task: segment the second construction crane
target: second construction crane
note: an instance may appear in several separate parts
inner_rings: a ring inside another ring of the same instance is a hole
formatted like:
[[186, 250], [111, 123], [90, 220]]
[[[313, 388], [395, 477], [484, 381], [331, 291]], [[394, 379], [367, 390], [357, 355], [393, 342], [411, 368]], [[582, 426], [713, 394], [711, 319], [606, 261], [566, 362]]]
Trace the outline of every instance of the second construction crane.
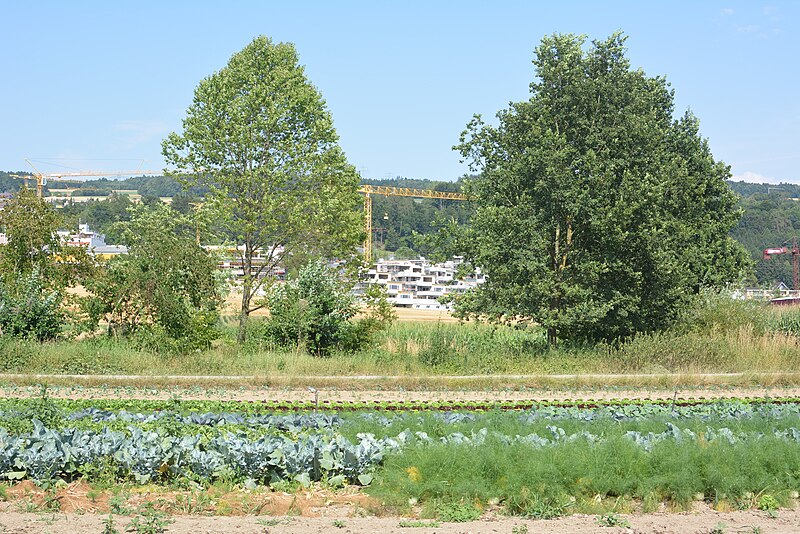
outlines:
[[131, 171], [114, 171], [110, 172], [88, 171], [45, 173], [40, 172], [29, 159], [25, 160], [35, 171], [28, 175], [12, 175], [12, 176], [25, 179], [32, 178], [36, 180], [37, 190], [37, 196], [42, 199], [44, 187], [47, 184], [48, 180], [73, 183], [80, 182], [77, 180], [69, 180], [69, 178], [82, 177], [98, 177], [121, 176], [158, 175], [163, 174], [162, 171], [146, 170], [139, 169]]
[[372, 195], [397, 196], [463, 201], [468, 200], [467, 196], [461, 193], [430, 190], [409, 188], [367, 185], [363, 185], [359, 188], [359, 192], [365, 195], [364, 200], [364, 208], [366, 223], [366, 238], [364, 244], [364, 258], [367, 263], [371, 263], [372, 257]]

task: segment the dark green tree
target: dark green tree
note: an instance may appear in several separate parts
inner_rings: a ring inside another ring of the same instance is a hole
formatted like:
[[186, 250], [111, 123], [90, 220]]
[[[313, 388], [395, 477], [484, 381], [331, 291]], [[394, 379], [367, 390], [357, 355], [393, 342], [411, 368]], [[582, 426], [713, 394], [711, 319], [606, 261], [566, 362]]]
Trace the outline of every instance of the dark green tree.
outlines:
[[293, 252], [349, 256], [364, 236], [357, 174], [338, 145], [338, 136], [322, 96], [306, 77], [293, 45], [285, 43], [274, 44], [267, 37], [258, 37], [231, 58], [225, 67], [200, 82], [184, 120], [182, 134], [173, 133], [162, 143], [166, 162], [186, 177], [184, 184], [209, 188], [205, 196], [209, 206], [217, 210], [227, 234], [242, 248], [240, 260], [243, 265], [239, 342], [245, 341], [245, 326], [250, 313], [264, 306], [254, 298], [271, 271]]
[[688, 302], [705, 286], [719, 286], [739, 280], [748, 264], [745, 252], [727, 234], [739, 218], [735, 197], [725, 182], [730, 168], [714, 160], [706, 141], [698, 133], [697, 121], [690, 113], [673, 120], [673, 93], [665, 79], [632, 69], [625, 55], [625, 36], [615, 34], [586, 48], [584, 36], [554, 35], [545, 38], [535, 51], [536, 80], [531, 84], [531, 98], [498, 113], [499, 126], [488, 126], [477, 115], [463, 133], [457, 148], [479, 177], [466, 183], [465, 191], [473, 197], [476, 210], [471, 226], [457, 241], [471, 262], [488, 272], [488, 283], [460, 302], [461, 313], [481, 313], [497, 318], [531, 320], [546, 327], [551, 344], [558, 339], [609, 340], [662, 329], [674, 323]]

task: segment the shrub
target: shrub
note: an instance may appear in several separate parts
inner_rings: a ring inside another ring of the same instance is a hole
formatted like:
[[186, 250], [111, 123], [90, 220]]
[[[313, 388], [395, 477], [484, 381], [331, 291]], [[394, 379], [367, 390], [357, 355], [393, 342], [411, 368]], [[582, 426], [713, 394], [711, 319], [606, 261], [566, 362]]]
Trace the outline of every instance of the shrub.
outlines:
[[61, 309], [62, 294], [57, 290], [47, 290], [38, 267], [28, 274], [17, 281], [5, 286], [0, 285], [0, 334], [18, 338], [33, 339], [40, 341], [52, 340], [58, 337], [66, 317]]
[[387, 327], [394, 318], [394, 314], [383, 293], [378, 290], [371, 290], [367, 295], [368, 314], [361, 320], [354, 320], [358, 307], [354, 298], [332, 270], [321, 261], [315, 261], [301, 268], [296, 279], [272, 287], [267, 299], [271, 317], [263, 323], [259, 337], [268, 343], [282, 347], [298, 347], [320, 356], [326, 356], [334, 349], [351, 352], [361, 349], [373, 341], [375, 333]]

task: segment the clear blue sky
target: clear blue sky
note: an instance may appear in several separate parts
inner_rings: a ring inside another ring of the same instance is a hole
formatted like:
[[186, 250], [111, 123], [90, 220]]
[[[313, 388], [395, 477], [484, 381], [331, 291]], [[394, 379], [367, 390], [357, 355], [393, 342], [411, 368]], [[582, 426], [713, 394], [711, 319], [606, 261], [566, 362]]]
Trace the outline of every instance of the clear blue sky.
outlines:
[[[800, 181], [800, 1], [535, 2], [531, 1], [203, 1], [35, 1], [5, 1], [0, 4], [0, 62], [3, 80], [0, 84], [0, 170], [27, 170], [24, 158], [76, 158], [61, 165], [110, 171], [136, 165], [135, 159], [147, 159], [146, 168], [163, 168], [159, 143], [168, 132], [178, 130], [199, 80], [224, 66], [231, 56], [259, 34], [295, 44], [308, 75], [326, 98], [348, 159], [369, 179], [394, 176], [454, 180], [467, 171], [451, 147], [473, 113], [491, 117], [510, 102], [528, 98], [528, 85], [533, 79], [532, 52], [542, 36], [556, 32], [585, 34], [600, 39], [621, 28], [627, 35], [631, 63], [651, 75], [665, 75], [676, 91], [676, 113], [692, 108], [716, 157], [731, 165], [733, 174], [756, 181]], [[42, 172], [61, 168], [43, 164]]]

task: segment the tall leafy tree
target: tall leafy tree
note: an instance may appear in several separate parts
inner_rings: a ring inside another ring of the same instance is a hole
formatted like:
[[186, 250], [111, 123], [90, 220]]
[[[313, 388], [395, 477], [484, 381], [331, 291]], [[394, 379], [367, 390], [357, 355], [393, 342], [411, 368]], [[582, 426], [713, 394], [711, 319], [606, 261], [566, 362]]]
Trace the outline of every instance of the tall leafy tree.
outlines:
[[499, 125], [487, 125], [477, 115], [463, 133], [457, 148], [479, 177], [467, 183], [467, 191], [475, 199], [476, 215], [460, 242], [469, 259], [490, 274], [486, 285], [460, 302], [461, 313], [482, 312], [498, 318], [529, 319], [545, 326], [552, 344], [559, 338], [591, 340], [624, 338], [638, 332], [664, 329], [676, 320], [687, 301], [704, 286], [719, 286], [739, 278], [748, 261], [743, 249], [727, 235], [739, 218], [735, 197], [725, 182], [730, 168], [714, 159], [706, 141], [699, 136], [697, 120], [690, 113], [673, 120], [673, 93], [665, 79], [632, 69], [625, 55], [625, 37], [619, 33], [587, 46], [583, 36], [557, 35], [545, 37], [535, 51], [536, 80], [531, 84], [531, 98], [498, 113]]
[[227, 66], [200, 82], [184, 120], [182, 134], [172, 133], [163, 143], [163, 153], [168, 164], [186, 174], [186, 183], [209, 188], [206, 198], [220, 213], [228, 233], [241, 246], [240, 255], [244, 273], [240, 311], [239, 340], [243, 342], [248, 315], [263, 305], [254, 298], [272, 270], [293, 252], [349, 255], [362, 236], [362, 216], [359, 210], [358, 176], [340, 148], [331, 116], [320, 93], [306, 77], [293, 45], [285, 43], [274, 44], [264, 36], [257, 38], [230, 59]]

